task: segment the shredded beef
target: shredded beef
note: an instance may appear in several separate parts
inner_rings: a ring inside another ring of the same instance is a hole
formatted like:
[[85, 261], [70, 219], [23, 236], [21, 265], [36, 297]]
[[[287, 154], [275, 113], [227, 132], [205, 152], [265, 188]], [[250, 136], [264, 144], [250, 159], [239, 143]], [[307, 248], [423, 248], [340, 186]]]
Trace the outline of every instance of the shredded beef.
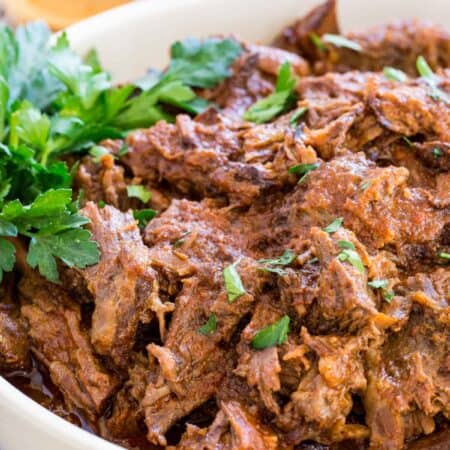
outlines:
[[[179, 113], [173, 124], [162, 120], [150, 128], [131, 131], [124, 140], [102, 142], [110, 153], [98, 159], [83, 156], [75, 176], [76, 189], [85, 191], [82, 211], [101, 253], [99, 263], [83, 270], [60, 266], [61, 285], [50, 284], [28, 268], [18, 244], [18, 267], [10, 290], [0, 299], [0, 371], [30, 371], [30, 348], [34, 369], [49, 377], [67, 412], [81, 416], [96, 433], [129, 449], [163, 448], [203, 450], [274, 449], [319, 450], [440, 450], [450, 448], [450, 320], [450, 105], [432, 89], [450, 94], [450, 36], [447, 31], [422, 21], [398, 22], [344, 35], [362, 47], [360, 52], [326, 43], [321, 50], [311, 41], [311, 34], [339, 33], [334, 0], [329, 0], [280, 33], [273, 48], [241, 42], [243, 51], [231, 67], [230, 76], [212, 89], [195, 89], [199, 96], [215, 104], [195, 117]], [[275, 92], [279, 67], [288, 60], [296, 77], [297, 104], [263, 124], [244, 121], [243, 114], [251, 105]], [[232, 264], [244, 289], [230, 302], [223, 271]], [[128, 184], [142, 184], [153, 192], [148, 205], [127, 196]], [[436, 73], [432, 83], [416, 74], [416, 59], [422, 54]], [[147, 224], [138, 223], [132, 213], [146, 206], [157, 209], [157, 215]], [[406, 81], [389, 80], [381, 71], [386, 65], [405, 71]], [[268, 343], [267, 334], [288, 317], [290, 326]], [[118, 155], [125, 144], [129, 151]]]

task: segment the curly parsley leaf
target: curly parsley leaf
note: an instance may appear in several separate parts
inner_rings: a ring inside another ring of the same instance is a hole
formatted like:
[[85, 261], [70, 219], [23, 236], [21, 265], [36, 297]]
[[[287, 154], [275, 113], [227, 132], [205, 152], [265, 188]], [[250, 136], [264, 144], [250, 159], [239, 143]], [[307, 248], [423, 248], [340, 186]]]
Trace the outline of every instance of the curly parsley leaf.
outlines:
[[288, 109], [294, 105], [296, 98], [295, 91], [296, 79], [291, 72], [291, 67], [289, 62], [285, 62], [280, 67], [275, 88], [275, 92], [270, 95], [269, 96], [258, 101], [249, 108], [244, 114], [244, 119], [251, 122], [259, 123], [265, 123]]
[[285, 343], [289, 332], [290, 319], [289, 316], [285, 315], [278, 321], [264, 328], [256, 333], [251, 342], [252, 347], [255, 349], [260, 350], [278, 345], [281, 345]]

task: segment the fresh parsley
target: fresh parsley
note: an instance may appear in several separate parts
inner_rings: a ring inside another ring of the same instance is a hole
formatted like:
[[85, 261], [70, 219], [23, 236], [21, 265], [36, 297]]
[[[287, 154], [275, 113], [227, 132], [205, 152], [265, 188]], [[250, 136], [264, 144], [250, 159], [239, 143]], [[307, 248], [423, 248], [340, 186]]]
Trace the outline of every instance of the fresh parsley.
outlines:
[[390, 303], [395, 296], [395, 293], [392, 291], [384, 291], [383, 294], [384, 299], [389, 303]]
[[343, 223], [344, 219], [343, 217], [339, 217], [335, 219], [330, 223], [330, 224], [322, 230], [330, 234], [335, 232], [339, 229], [340, 229]]
[[338, 246], [343, 249], [347, 249], [356, 250], [356, 249], [353, 243], [349, 241], [344, 240], [341, 240], [337, 241]]
[[260, 350], [278, 345], [282, 345], [286, 342], [289, 331], [290, 319], [288, 315], [284, 315], [281, 319], [274, 323], [264, 328], [256, 333], [251, 342], [251, 346], [255, 349]]
[[443, 153], [441, 149], [437, 147], [436, 147], [432, 149], [432, 153], [435, 158], [438, 159], [443, 155]]
[[191, 231], [187, 231], [182, 234], [181, 237], [174, 241], [172, 245], [174, 249], [182, 246], [186, 240], [186, 236], [187, 237], [192, 233]]
[[341, 261], [347, 261], [357, 270], [361, 273], [365, 273], [365, 268], [363, 263], [358, 253], [354, 250], [350, 248], [345, 248], [340, 254], [339, 252], [338, 259]]
[[405, 82], [408, 78], [406, 74], [402, 71], [398, 69], [396, 69], [392, 67], [385, 67], [383, 70], [383, 74], [387, 79], [399, 82]]
[[325, 51], [326, 49], [326, 47], [324, 43], [318, 34], [314, 32], [310, 32], [309, 35], [309, 37], [311, 41], [317, 49], [321, 51]]
[[223, 271], [223, 276], [229, 304], [232, 303], [237, 299], [246, 293], [246, 292], [236, 268], [240, 261], [240, 259], [230, 265], [226, 267]]
[[141, 210], [137, 210], [133, 211], [133, 215], [134, 219], [138, 221], [138, 224], [140, 228], [145, 228], [150, 221], [157, 215], [157, 211], [156, 211], [152, 209], [139, 209]]
[[439, 257], [443, 259], [450, 260], [450, 253], [442, 252], [441, 251], [438, 255]]
[[258, 101], [249, 108], [244, 114], [244, 119], [248, 121], [260, 124], [268, 121], [290, 108], [295, 104], [296, 98], [295, 91], [296, 79], [291, 72], [291, 67], [289, 63], [285, 62], [280, 67], [275, 88], [275, 92], [265, 98]]
[[298, 184], [301, 184], [306, 178], [311, 171], [315, 170], [320, 166], [316, 163], [303, 163], [305, 164], [301, 164], [295, 165], [289, 168], [288, 172], [292, 174], [300, 175], [300, 179], [298, 180]]
[[368, 285], [373, 288], [376, 289], [383, 289], [387, 288], [388, 284], [388, 281], [385, 279], [375, 279], [373, 280], [368, 282]]
[[[38, 267], [41, 274], [51, 281], [57, 282], [58, 276], [56, 257], [70, 267], [83, 268], [98, 262], [99, 252], [97, 244], [91, 240], [90, 232], [82, 228], [89, 220], [75, 211], [72, 199], [71, 189], [50, 189], [44, 193], [38, 195], [34, 202], [28, 205], [23, 205], [18, 199], [5, 203], [0, 213], [0, 221], [3, 225], [3, 235], [15, 236], [19, 234], [30, 239], [27, 261], [32, 268]], [[1, 264], [3, 270], [12, 270], [11, 261], [13, 257], [11, 245], [5, 245], [6, 241], [2, 240], [2, 246], [8, 256]]]
[[363, 49], [360, 44], [354, 41], [348, 39], [340, 35], [326, 33], [321, 38], [323, 42], [331, 44], [337, 47], [341, 47], [350, 49], [356, 52], [362, 52]]
[[450, 96], [445, 92], [438, 87], [438, 77], [434, 73], [423, 56], [419, 55], [416, 61], [416, 67], [419, 74], [430, 87], [430, 97], [436, 100], [440, 100], [446, 103], [450, 103]]
[[209, 337], [211, 335], [216, 331], [217, 327], [217, 321], [216, 317], [214, 313], [212, 313], [205, 324], [201, 326], [198, 330], [199, 333]]
[[289, 124], [293, 127], [296, 127], [300, 118], [308, 111], [308, 108], [306, 107], [301, 107], [293, 113], [289, 120]]
[[132, 198], [136, 198], [140, 200], [141, 202], [146, 203], [151, 199], [151, 193], [145, 186], [141, 185], [128, 185], [127, 187], [127, 191], [128, 197]]
[[259, 270], [275, 273], [281, 276], [286, 274], [286, 272], [278, 266], [287, 266], [291, 264], [295, 260], [297, 256], [292, 250], [289, 249], [284, 251], [284, 252], [280, 257], [271, 259], [261, 259], [257, 261], [260, 265]]

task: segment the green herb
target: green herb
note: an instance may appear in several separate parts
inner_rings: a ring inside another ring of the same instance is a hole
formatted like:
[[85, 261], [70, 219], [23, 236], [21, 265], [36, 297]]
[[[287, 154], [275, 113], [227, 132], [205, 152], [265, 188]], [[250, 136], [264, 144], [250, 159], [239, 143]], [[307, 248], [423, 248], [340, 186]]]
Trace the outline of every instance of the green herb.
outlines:
[[414, 144], [407, 136], [402, 136], [402, 138], [408, 145], [409, 146], [411, 147], [415, 145]]
[[8, 241], [4, 239], [0, 238], [0, 283], [3, 278], [3, 272], [9, 272], [13, 269], [15, 262], [15, 246]]
[[265, 98], [258, 101], [249, 108], [244, 114], [244, 119], [251, 122], [260, 123], [266, 122], [290, 108], [294, 104], [296, 99], [295, 92], [296, 79], [291, 72], [291, 68], [290, 63], [286, 62], [281, 65], [279, 70], [274, 93]]
[[357, 52], [361, 52], [363, 50], [360, 44], [356, 42], [350, 40], [342, 36], [334, 34], [324, 34], [322, 37], [322, 41], [333, 45], [337, 47], [341, 47], [350, 49]]
[[129, 151], [129, 146], [127, 144], [123, 144], [117, 153], [119, 157], [125, 156]]
[[435, 100], [441, 100], [446, 103], [450, 103], [450, 96], [445, 92], [441, 90], [438, 86], [438, 77], [434, 73], [426, 61], [424, 57], [420, 55], [416, 61], [416, 66], [417, 70], [420, 75], [425, 81], [431, 89], [430, 96]]
[[101, 200], [98, 203], [98, 207], [101, 209], [103, 209], [106, 205], [105, 201]]
[[320, 166], [316, 163], [303, 163], [305, 164], [301, 164], [295, 165], [289, 168], [289, 173], [294, 174], [300, 175], [300, 180], [299, 178], [298, 184], [301, 184], [306, 178], [309, 173], [310, 172], [318, 168]]
[[102, 157], [109, 154], [109, 150], [102, 146], [96, 145], [89, 150], [89, 154], [93, 157], [93, 161], [97, 163], [99, 163]]
[[205, 324], [201, 326], [198, 330], [198, 332], [206, 336], [209, 336], [215, 332], [217, 328], [217, 322], [216, 317], [214, 313], [212, 313]]
[[344, 240], [340, 240], [338, 241], [337, 242], [338, 246], [343, 249], [347, 249], [356, 250], [354, 245], [352, 242]]
[[223, 271], [223, 276], [228, 299], [229, 303], [233, 302], [241, 296], [246, 293], [245, 289], [243, 285], [240, 277], [235, 267], [239, 264], [240, 260], [239, 260], [234, 263], [226, 267]]
[[137, 198], [143, 202], [143, 203], [147, 203], [150, 199], [151, 197], [151, 193], [145, 186], [141, 185], [128, 185], [127, 187], [127, 191], [128, 197], [133, 198]]
[[281, 345], [285, 343], [289, 332], [290, 319], [289, 316], [285, 315], [278, 321], [273, 324], [268, 326], [257, 332], [251, 342], [252, 348], [259, 350], [275, 346], [276, 345]]
[[371, 186], [371, 180], [367, 180], [369, 181], [362, 182], [359, 187], [361, 191], [364, 191]]
[[326, 49], [326, 47], [319, 35], [313, 32], [310, 32], [309, 35], [308, 35], [311, 41], [317, 49], [321, 51], [325, 51]]
[[175, 248], [181, 247], [184, 243], [186, 239], [186, 237], [190, 235], [193, 232], [189, 231], [186, 231], [188, 232], [183, 233], [180, 238], [173, 242], [172, 246]]
[[[32, 268], [38, 267], [41, 274], [51, 281], [56, 282], [58, 278], [56, 259], [57, 257], [70, 267], [83, 268], [98, 262], [99, 253], [97, 244], [91, 240], [91, 233], [81, 227], [88, 223], [88, 219], [76, 213], [73, 206], [70, 189], [50, 190], [38, 196], [32, 204], [24, 205], [18, 200], [5, 203], [0, 213], [0, 223], [2, 223], [2, 235], [10, 236], [20, 234], [30, 239], [27, 261]], [[2, 270], [12, 270], [11, 262], [14, 262], [14, 252], [9, 242], [2, 240]]]
[[351, 249], [345, 249], [338, 255], [338, 259], [341, 261], [347, 261], [356, 269], [361, 273], [365, 273], [365, 268], [363, 263], [358, 253], [355, 251]]
[[408, 78], [406, 74], [402, 71], [401, 70], [390, 67], [386, 67], [383, 69], [383, 73], [385, 77], [391, 80], [401, 82], [405, 82]]
[[316, 257], [315, 257], [308, 261], [309, 264], [313, 264], [319, 262], [319, 259]]
[[327, 226], [322, 230], [328, 233], [333, 233], [335, 232], [342, 226], [344, 218], [343, 217], [339, 217], [334, 220]]
[[441, 251], [438, 255], [440, 258], [450, 260], [450, 253], [442, 252]]
[[373, 280], [368, 282], [368, 285], [373, 288], [376, 289], [383, 289], [387, 288], [388, 284], [388, 281], [385, 279], [375, 279]]
[[384, 299], [389, 303], [391, 302], [395, 295], [396, 294], [392, 291], [384, 291], [383, 294]]
[[275, 273], [281, 276], [286, 274], [286, 271], [276, 266], [286, 266], [291, 264], [296, 258], [296, 254], [291, 250], [289, 249], [284, 251], [283, 255], [277, 258], [269, 259], [261, 259], [257, 262], [263, 266], [258, 268], [261, 270], [270, 272]]
[[140, 228], [145, 228], [150, 221], [157, 215], [157, 211], [156, 211], [152, 209], [142, 209], [140, 210], [134, 210], [133, 212], [133, 216], [136, 221], [137, 219]]
[[436, 148], [433, 148], [432, 152], [433, 156], [437, 159], [441, 157], [443, 154], [442, 150], [440, 148], [434, 147]]
[[289, 121], [290, 125], [294, 127], [297, 126], [298, 122], [299, 119], [307, 112], [308, 108], [306, 107], [301, 107], [301, 108], [294, 112]]

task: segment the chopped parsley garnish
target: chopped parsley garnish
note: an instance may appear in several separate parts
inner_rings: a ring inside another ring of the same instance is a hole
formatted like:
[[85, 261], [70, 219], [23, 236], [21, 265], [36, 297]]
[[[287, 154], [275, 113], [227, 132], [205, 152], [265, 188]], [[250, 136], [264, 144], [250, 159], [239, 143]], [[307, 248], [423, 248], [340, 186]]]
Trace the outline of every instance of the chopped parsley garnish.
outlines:
[[291, 264], [296, 258], [296, 254], [291, 250], [289, 249], [284, 251], [284, 252], [280, 257], [271, 259], [261, 259], [257, 262], [262, 265], [259, 269], [260, 270], [275, 273], [281, 276], [286, 274], [286, 271], [276, 266], [287, 266]]
[[141, 185], [128, 185], [127, 187], [127, 191], [128, 197], [133, 198], [137, 198], [143, 202], [143, 203], [147, 203], [151, 198], [151, 193], [145, 186]]
[[314, 32], [310, 32], [309, 35], [309, 37], [314, 46], [321, 51], [325, 51], [326, 49], [326, 47], [321, 38], [321, 37]]
[[251, 342], [251, 346], [255, 349], [260, 350], [275, 346], [285, 344], [289, 330], [290, 320], [289, 316], [285, 315], [278, 321], [264, 328], [256, 333]]
[[337, 242], [338, 246], [343, 249], [347, 249], [356, 250], [354, 245], [352, 242], [344, 240], [340, 240], [338, 241]]
[[344, 219], [343, 217], [339, 217], [334, 220], [327, 226], [322, 230], [328, 233], [333, 233], [340, 229], [343, 223]]
[[408, 78], [406, 74], [402, 71], [398, 69], [396, 69], [392, 67], [386, 67], [383, 69], [383, 73], [386, 78], [390, 80], [401, 82], [405, 82]]
[[340, 35], [332, 34], [327, 34], [329, 33], [322, 35], [322, 41], [333, 45], [337, 47], [341, 47], [350, 49], [357, 52], [362, 52], [363, 49], [359, 43], [355, 42], [344, 37]]
[[402, 138], [408, 145], [409, 146], [411, 147], [415, 144], [406, 136], [402, 136]]
[[426, 61], [424, 57], [420, 55], [416, 61], [416, 66], [417, 70], [420, 75], [430, 87], [431, 91], [429, 95], [435, 100], [440, 100], [446, 103], [450, 103], [450, 96], [445, 92], [438, 87], [438, 77], [434, 73]]
[[120, 157], [125, 156], [129, 151], [129, 146], [127, 144], [123, 144], [119, 150], [117, 154]]
[[306, 178], [309, 173], [310, 172], [318, 168], [320, 166], [316, 163], [303, 163], [305, 164], [301, 164], [295, 165], [289, 168], [289, 173], [293, 174], [300, 175], [300, 180], [299, 178], [298, 184], [302, 183]]
[[390, 303], [395, 296], [395, 293], [392, 291], [384, 291], [383, 294], [384, 299], [389, 303]]
[[367, 180], [369, 181], [365, 181], [361, 183], [359, 187], [361, 191], [364, 191], [370, 187], [372, 182], [371, 180]]
[[199, 333], [208, 336], [212, 335], [216, 330], [217, 328], [217, 322], [216, 317], [214, 313], [212, 313], [205, 324], [201, 326], [198, 330]]
[[443, 259], [450, 260], [450, 253], [442, 252], [441, 251], [438, 255], [439, 257]]
[[297, 126], [298, 122], [299, 119], [307, 112], [308, 108], [306, 107], [302, 107], [293, 113], [289, 121], [290, 125], [294, 127]]
[[140, 228], [145, 228], [150, 221], [157, 215], [157, 211], [156, 211], [152, 209], [141, 209], [139, 210], [134, 210], [133, 212], [133, 216], [136, 221], [137, 219]]
[[106, 205], [105, 201], [101, 200], [98, 203], [98, 207], [101, 209], [103, 209]]
[[270, 95], [269, 96], [258, 101], [249, 108], [244, 114], [244, 119], [248, 121], [260, 124], [268, 121], [277, 116], [291, 107], [295, 104], [296, 98], [295, 91], [296, 79], [291, 72], [291, 67], [289, 62], [285, 62], [280, 67], [275, 88], [275, 92]]
[[190, 231], [186, 231], [188, 232], [183, 233], [180, 238], [174, 241], [172, 245], [174, 249], [182, 246], [186, 240], [186, 237], [190, 235], [192, 232]]
[[240, 261], [240, 259], [228, 266], [223, 270], [223, 276], [225, 284], [225, 288], [227, 292], [227, 295], [229, 303], [233, 303], [237, 299], [246, 293], [246, 292], [236, 268]]
[[436, 147], [432, 149], [432, 153], [433, 155], [436, 159], [440, 158], [443, 154], [442, 150], [440, 148]]
[[368, 282], [368, 285], [373, 288], [376, 289], [383, 289], [387, 288], [388, 284], [388, 281], [385, 279], [375, 279], [373, 280]]
[[338, 255], [338, 259], [341, 261], [347, 261], [357, 270], [361, 273], [365, 273], [365, 268], [363, 263], [358, 253], [354, 250], [349, 248], [350, 249], [345, 249]]
[[100, 162], [101, 158], [104, 156], [109, 154], [109, 150], [102, 146], [97, 145], [92, 147], [89, 151], [89, 153], [92, 157], [93, 161], [97, 163]]

